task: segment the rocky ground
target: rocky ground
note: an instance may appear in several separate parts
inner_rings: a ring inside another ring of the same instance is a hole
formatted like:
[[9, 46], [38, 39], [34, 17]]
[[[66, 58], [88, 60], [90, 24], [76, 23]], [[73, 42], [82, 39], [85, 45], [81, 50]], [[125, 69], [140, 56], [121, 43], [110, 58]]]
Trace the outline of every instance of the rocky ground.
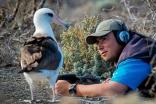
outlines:
[[[15, 67], [8, 67], [6, 68], [1, 68], [0, 71], [0, 83], [1, 81], [0, 85], [1, 89], [0, 87], [0, 98], [1, 104], [26, 104], [30, 103], [27, 101], [30, 100], [30, 90], [28, 85], [24, 78], [23, 74], [19, 74], [19, 72], [18, 74], [19, 68]], [[47, 88], [48, 90], [47, 84], [43, 85], [41, 83], [39, 89], [40, 87], [39, 94], [38, 93], [39, 97], [39, 98], [44, 99], [46, 100], [38, 102], [38, 104], [44, 104], [47, 100], [47, 103], [45, 104], [48, 104], [48, 100], [46, 99], [50, 99], [50, 94], [48, 92], [49, 90], [46, 91]]]
[[[3, 68], [4, 67], [0, 68], [0, 102], [1, 100], [0, 104], [29, 104], [28, 100], [30, 100], [30, 90], [28, 85], [24, 78], [23, 74], [19, 74], [18, 71], [21, 69], [18, 67], [7, 67]], [[64, 100], [60, 101], [62, 97], [57, 97], [57, 102], [53, 103], [54, 104], [79, 104], [81, 102], [83, 104], [103, 104], [106, 99], [100, 98], [82, 98], [78, 97], [76, 98], [77, 103], [72, 99], [74, 98], [70, 97], [65, 98], [65, 103]], [[35, 104], [52, 104], [50, 101], [49, 103], [50, 97], [51, 99], [50, 94], [51, 94], [47, 83], [45, 81], [43, 84], [43, 82], [39, 84], [40, 87], [38, 89], [38, 98], [42, 99], [43, 100], [36, 103], [32, 103]], [[68, 98], [71, 101], [67, 101]]]
[[0, 100], [2, 104], [25, 104], [19, 101], [21, 101], [25, 99], [29, 99], [30, 98], [29, 95], [29, 88], [22, 74], [18, 74], [18, 72], [17, 67], [8, 67], [6, 68], [1, 68], [0, 71], [0, 83], [1, 81], [0, 85], [1, 89], [0, 87]]

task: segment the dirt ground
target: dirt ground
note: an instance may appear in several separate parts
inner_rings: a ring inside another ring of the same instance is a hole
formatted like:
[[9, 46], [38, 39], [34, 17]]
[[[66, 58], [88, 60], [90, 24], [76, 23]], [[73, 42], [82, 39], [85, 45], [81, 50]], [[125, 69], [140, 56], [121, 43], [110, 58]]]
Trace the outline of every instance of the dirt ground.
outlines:
[[[28, 84], [25, 80], [23, 74], [20, 74], [18, 73], [20, 69], [19, 67], [6, 67], [4, 68], [0, 68], [0, 104], [29, 104], [31, 103], [27, 101], [31, 99], [30, 93], [30, 90]], [[37, 90], [38, 92], [38, 98], [43, 100], [38, 102], [34, 102], [31, 104], [120, 104], [117, 102], [121, 100], [120, 99], [115, 102], [117, 103], [113, 103], [109, 102], [114, 98], [98, 97], [93, 98], [71, 97], [56, 97], [57, 102], [49, 102], [49, 101], [51, 98], [51, 90], [47, 82], [43, 82], [38, 84], [39, 86]], [[138, 97], [137, 97], [133, 95], [132, 96], [121, 99], [126, 102], [126, 103], [119, 103], [122, 104], [127, 104], [127, 102], [129, 102], [130, 101], [125, 99], [131, 99], [130, 102], [132, 101], [132, 103], [130, 104], [141, 104], [143, 103], [141, 99], [138, 100]], [[149, 103], [147, 102], [143, 104], [154, 104], [155, 101], [150, 101]]]
[[[28, 84], [25, 80], [23, 74], [19, 74], [18, 71], [21, 69], [18, 67], [6, 67], [4, 68], [0, 68], [0, 104], [30, 104], [27, 101], [31, 99], [30, 94], [30, 90]], [[42, 81], [38, 90], [38, 98], [43, 100], [42, 101], [35, 103], [32, 104], [51, 104], [53, 103], [47, 101], [51, 99], [50, 94], [51, 96], [51, 91], [50, 91], [48, 86], [49, 86], [45, 81], [44, 85]], [[84, 104], [93, 104], [97, 101], [99, 101], [103, 98], [76, 98], [78, 99]], [[70, 102], [63, 103], [59, 101], [54, 103], [53, 104], [73, 104], [73, 103], [69, 103]], [[57, 100], [60, 100], [60, 97], [57, 97]], [[98, 104], [105, 104], [103, 103], [95, 103]], [[74, 104], [79, 104], [78, 103], [74, 103]], [[89, 103], [86, 103], [87, 102]]]
[[0, 68], [0, 83], [1, 81], [0, 85], [1, 89], [0, 87], [0, 98], [1, 104], [25, 104], [21, 102], [22, 100], [26, 99], [30, 99], [29, 88], [29, 87], [24, 79], [23, 75], [22, 74], [18, 74], [19, 68], [15, 67], [9, 67], [5, 68]]
[[[30, 90], [28, 84], [25, 80], [23, 74], [19, 74], [18, 71], [21, 70], [17, 67], [8, 67], [6, 68], [0, 68], [0, 83], [1, 81], [0, 86], [0, 102], [1, 100], [0, 104], [28, 104], [27, 100], [28, 100], [32, 99], [30, 97]], [[45, 85], [42, 85], [39, 87], [40, 89], [38, 94], [40, 99], [45, 99], [46, 102], [46, 98], [47, 99], [51, 100], [50, 99], [50, 95], [48, 91], [45, 90], [49, 88], [47, 86], [47, 82]], [[45, 102], [42, 101], [43, 102], [38, 102], [38, 104], [44, 104]], [[47, 101], [46, 103], [47, 104]]]

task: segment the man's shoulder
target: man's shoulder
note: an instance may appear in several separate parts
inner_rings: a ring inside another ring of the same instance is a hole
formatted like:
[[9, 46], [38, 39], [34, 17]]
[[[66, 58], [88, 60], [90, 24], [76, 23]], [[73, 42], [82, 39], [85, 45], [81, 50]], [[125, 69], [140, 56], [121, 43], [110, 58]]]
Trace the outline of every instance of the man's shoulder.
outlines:
[[141, 82], [151, 73], [151, 66], [147, 63], [146, 63], [143, 61], [139, 59], [133, 59], [129, 58], [131, 59], [127, 59], [123, 61], [119, 64], [118, 65], [114, 73], [113, 74], [112, 79], [110, 80], [121, 83], [128, 86], [130, 88], [134, 90], [138, 87]]
[[131, 65], [131, 66], [135, 65], [136, 67], [136, 65], [143, 66], [141, 65], [150, 66], [150, 64], [146, 62], [141, 59], [133, 58], [130, 57], [126, 59], [121, 61], [118, 65], [118, 68], [120, 66], [127, 65], [125, 66], [129, 65], [127, 66]]

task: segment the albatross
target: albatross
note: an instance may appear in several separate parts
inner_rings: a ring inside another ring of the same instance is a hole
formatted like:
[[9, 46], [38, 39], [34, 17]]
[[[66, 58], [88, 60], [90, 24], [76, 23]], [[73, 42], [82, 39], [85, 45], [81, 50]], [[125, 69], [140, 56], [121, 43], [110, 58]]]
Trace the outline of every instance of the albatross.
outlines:
[[38, 100], [34, 98], [35, 94], [35, 90], [34, 81], [36, 80], [40, 80], [41, 78], [45, 78], [49, 80], [50, 86], [52, 88], [53, 92], [53, 96], [52, 101], [55, 101], [55, 97], [54, 86], [60, 70], [63, 64], [63, 57], [61, 49], [54, 35], [54, 33], [51, 27], [51, 23], [55, 23], [54, 22], [63, 26], [67, 29], [69, 25], [59, 18], [51, 9], [47, 8], [41, 8], [35, 12], [33, 19], [33, 22], [35, 27], [35, 31], [33, 35], [25, 43], [23, 47], [22, 46], [20, 50], [21, 58], [21, 68], [22, 70], [18, 73], [23, 73], [25, 78], [28, 83], [30, 87], [31, 95], [31, 100], [33, 101]]

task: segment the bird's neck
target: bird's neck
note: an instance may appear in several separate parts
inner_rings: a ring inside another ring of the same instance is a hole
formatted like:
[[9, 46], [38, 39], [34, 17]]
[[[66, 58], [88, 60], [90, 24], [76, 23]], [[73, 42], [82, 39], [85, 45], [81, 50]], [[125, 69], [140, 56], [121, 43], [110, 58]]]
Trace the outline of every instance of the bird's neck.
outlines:
[[54, 35], [53, 31], [50, 24], [46, 22], [39, 22], [35, 24], [35, 33], [32, 35], [34, 36], [38, 34], [43, 34], [48, 37], [52, 37], [56, 42], [56, 39]]

